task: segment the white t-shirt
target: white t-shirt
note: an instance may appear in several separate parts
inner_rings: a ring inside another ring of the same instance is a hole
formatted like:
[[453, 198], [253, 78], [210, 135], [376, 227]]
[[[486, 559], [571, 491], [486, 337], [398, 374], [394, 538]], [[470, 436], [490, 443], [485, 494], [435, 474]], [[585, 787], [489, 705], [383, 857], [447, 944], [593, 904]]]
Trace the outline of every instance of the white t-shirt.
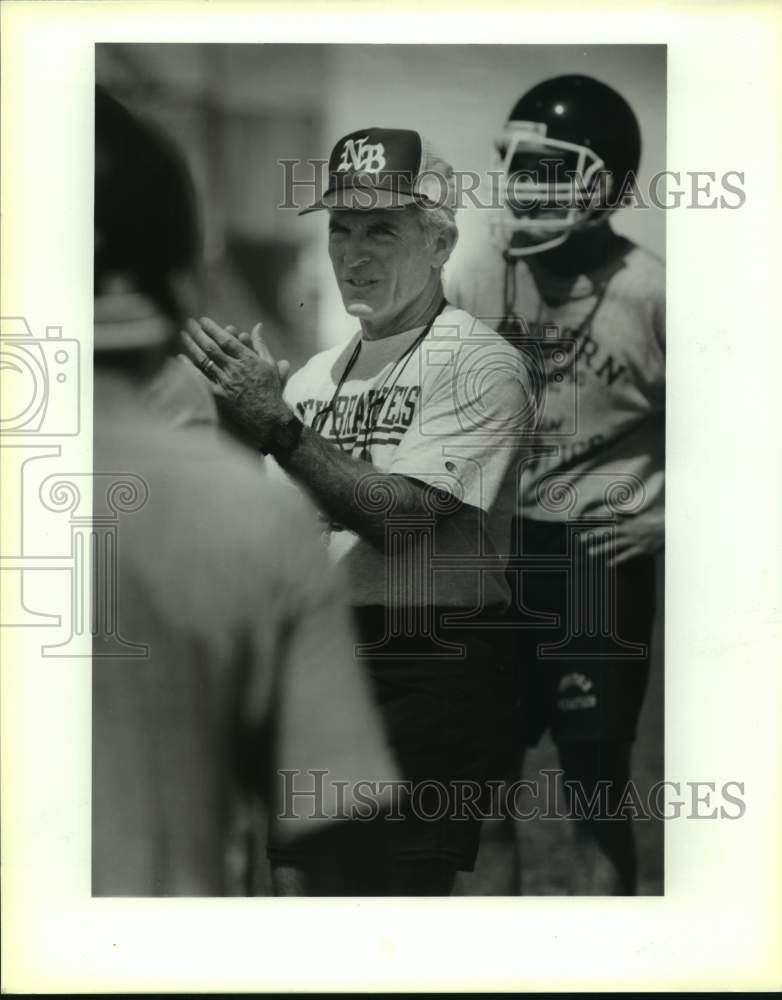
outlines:
[[529, 330], [529, 356], [538, 366], [540, 421], [535, 446], [544, 452], [523, 468], [519, 492], [521, 513], [530, 519], [549, 520], [638, 512], [664, 503], [665, 309], [664, 266], [659, 259], [631, 243], [619, 261], [573, 281], [560, 279], [537, 268], [537, 280], [524, 260], [518, 259], [511, 271], [486, 233], [458, 250], [446, 273], [447, 296], [496, 330], [507, 313], [506, 294], [515, 316], [523, 318]]
[[[332, 525], [326, 536], [330, 554], [345, 565], [351, 585], [350, 601], [357, 605], [434, 605], [466, 608], [506, 604], [508, 595], [504, 577], [520, 452], [534, 419], [534, 402], [523, 356], [502, 337], [463, 311], [447, 306], [424, 339], [405, 356], [423, 332], [422, 327], [379, 340], [365, 340], [359, 332], [345, 344], [316, 355], [289, 380], [284, 396], [303, 422], [352, 455], [370, 462], [379, 472], [403, 475], [438, 488], [486, 513], [483, 538], [474, 545], [473, 558], [449, 564], [436, 533], [416, 547], [416, 557], [383, 553], [348, 530]], [[337, 387], [360, 341], [358, 354], [337, 394]], [[366, 502], [384, 505], [383, 491], [374, 491]], [[407, 525], [414, 532], [421, 529], [420, 522]], [[432, 543], [432, 562], [426, 558]]]

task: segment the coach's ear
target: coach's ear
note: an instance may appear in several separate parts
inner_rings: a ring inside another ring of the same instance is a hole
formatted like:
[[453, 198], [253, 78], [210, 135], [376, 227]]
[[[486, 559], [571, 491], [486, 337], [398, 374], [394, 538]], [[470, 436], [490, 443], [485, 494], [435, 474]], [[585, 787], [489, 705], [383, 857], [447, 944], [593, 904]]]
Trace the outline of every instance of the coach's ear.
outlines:
[[454, 222], [438, 230], [433, 251], [432, 266], [437, 269], [441, 269], [446, 263], [450, 257], [456, 245], [458, 238], [458, 230]]

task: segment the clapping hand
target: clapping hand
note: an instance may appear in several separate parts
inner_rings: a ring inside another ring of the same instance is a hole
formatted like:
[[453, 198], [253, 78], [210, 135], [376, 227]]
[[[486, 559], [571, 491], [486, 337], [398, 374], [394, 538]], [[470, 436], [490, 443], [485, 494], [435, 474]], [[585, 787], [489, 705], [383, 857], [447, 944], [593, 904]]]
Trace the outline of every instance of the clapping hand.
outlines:
[[286, 419], [291, 413], [283, 400], [282, 392], [290, 367], [287, 361], [276, 362], [261, 336], [262, 324], [256, 324], [251, 333], [236, 334], [234, 327], [223, 327], [207, 317], [188, 320], [182, 335], [187, 354], [194, 365], [200, 369], [212, 384], [215, 394], [253, 443], [264, 449], [275, 422]]

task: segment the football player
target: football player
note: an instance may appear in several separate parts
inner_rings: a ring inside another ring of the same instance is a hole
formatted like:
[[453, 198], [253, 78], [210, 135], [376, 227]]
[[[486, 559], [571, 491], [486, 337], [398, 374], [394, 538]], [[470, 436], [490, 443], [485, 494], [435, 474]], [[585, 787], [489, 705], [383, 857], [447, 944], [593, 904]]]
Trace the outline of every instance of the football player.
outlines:
[[[516, 532], [516, 564], [509, 573], [515, 599], [511, 610], [525, 686], [525, 744], [534, 746], [547, 728], [558, 748], [575, 846], [570, 882], [571, 894], [633, 894], [638, 872], [631, 810], [626, 810], [632, 745], [647, 683], [649, 645], [655, 609], [655, 555], [663, 548], [665, 359], [664, 354], [664, 263], [613, 229], [610, 217], [634, 190], [642, 143], [638, 122], [627, 101], [609, 86], [586, 76], [568, 75], [546, 80], [525, 93], [514, 106], [497, 144], [498, 168], [492, 175], [500, 209], [484, 211], [483, 229], [474, 240], [465, 239], [445, 278], [449, 300], [505, 334], [538, 363], [542, 396], [537, 432], [520, 477]], [[506, 892], [518, 891], [509, 822], [504, 828], [504, 848], [495, 840]], [[497, 837], [497, 823], [485, 825], [487, 838]], [[497, 891], [477, 884], [465, 891]]]

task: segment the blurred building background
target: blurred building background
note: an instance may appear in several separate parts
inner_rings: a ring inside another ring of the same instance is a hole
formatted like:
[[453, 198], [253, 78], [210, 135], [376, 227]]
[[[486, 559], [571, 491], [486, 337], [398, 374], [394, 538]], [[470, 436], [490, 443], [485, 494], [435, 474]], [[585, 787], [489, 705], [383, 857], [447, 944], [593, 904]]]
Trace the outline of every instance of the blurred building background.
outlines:
[[195, 181], [204, 233], [203, 311], [221, 322], [249, 330], [260, 318], [273, 351], [299, 367], [316, 346], [318, 274], [305, 264], [308, 248], [295, 211], [277, 211], [281, 188], [279, 158], [319, 156], [322, 149], [322, 86], [326, 61], [322, 46], [246, 45], [108, 44], [96, 46], [96, 79], [133, 110], [161, 128], [181, 148]]
[[[319, 214], [299, 218], [294, 208], [278, 208], [285, 200], [283, 160], [326, 159], [337, 137], [367, 125], [414, 128], [427, 135], [457, 169], [487, 170], [491, 166], [492, 143], [517, 98], [535, 83], [559, 73], [586, 72], [621, 91], [641, 121], [643, 149], [639, 183], [643, 191], [653, 173], [665, 169], [665, 46], [654, 46], [316, 45], [104, 44], [96, 47], [96, 79], [137, 112], [158, 123], [182, 149], [193, 172], [201, 202], [205, 233], [204, 310], [218, 320], [247, 329], [261, 318], [273, 352], [298, 366], [319, 346], [331, 345], [353, 332], [354, 321], [344, 315], [327, 259], [325, 219]], [[617, 229], [664, 257], [664, 211], [651, 208], [622, 210], [616, 217]], [[304, 163], [297, 177], [314, 174]], [[298, 195], [306, 204], [311, 192], [299, 189]], [[462, 216], [463, 234], [469, 232], [469, 220]]]

